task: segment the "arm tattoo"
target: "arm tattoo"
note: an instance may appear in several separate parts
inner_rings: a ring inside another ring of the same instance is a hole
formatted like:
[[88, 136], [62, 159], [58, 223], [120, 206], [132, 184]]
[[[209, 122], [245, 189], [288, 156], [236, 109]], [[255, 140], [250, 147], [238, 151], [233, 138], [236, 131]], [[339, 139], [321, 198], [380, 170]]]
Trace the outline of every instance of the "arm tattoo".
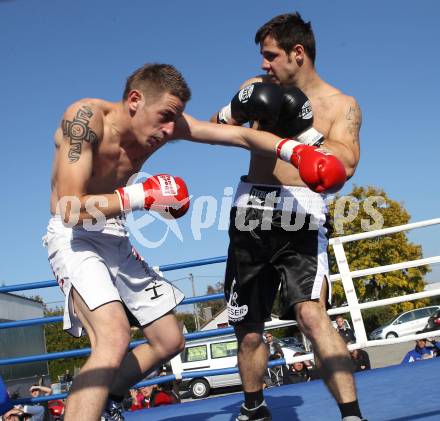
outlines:
[[353, 142], [355, 143], [359, 143], [359, 133], [361, 122], [360, 111], [358, 107], [356, 106], [350, 106], [348, 113], [347, 111], [346, 119], [348, 123], [347, 127], [348, 131], [353, 137]]
[[77, 162], [80, 158], [83, 140], [93, 145], [97, 142], [98, 138], [95, 132], [88, 127], [90, 120], [94, 113], [90, 107], [83, 105], [78, 111], [73, 121], [65, 120], [62, 121], [63, 136], [70, 139], [70, 147], [68, 155], [69, 162], [72, 163]]

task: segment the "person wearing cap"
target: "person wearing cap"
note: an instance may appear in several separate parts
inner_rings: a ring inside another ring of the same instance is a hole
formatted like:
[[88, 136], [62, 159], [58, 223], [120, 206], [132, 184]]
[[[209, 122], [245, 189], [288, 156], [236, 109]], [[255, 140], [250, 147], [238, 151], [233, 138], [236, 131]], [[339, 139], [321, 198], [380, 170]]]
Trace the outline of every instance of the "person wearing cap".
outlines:
[[[438, 343], [434, 339], [428, 338], [422, 338], [416, 340], [416, 345], [414, 349], [409, 351], [404, 357], [401, 364], [414, 362], [419, 361], [426, 358], [426, 356], [431, 357], [437, 356], [440, 352], [440, 347]], [[427, 345], [428, 340], [432, 345]], [[420, 331], [416, 333], [421, 333]]]

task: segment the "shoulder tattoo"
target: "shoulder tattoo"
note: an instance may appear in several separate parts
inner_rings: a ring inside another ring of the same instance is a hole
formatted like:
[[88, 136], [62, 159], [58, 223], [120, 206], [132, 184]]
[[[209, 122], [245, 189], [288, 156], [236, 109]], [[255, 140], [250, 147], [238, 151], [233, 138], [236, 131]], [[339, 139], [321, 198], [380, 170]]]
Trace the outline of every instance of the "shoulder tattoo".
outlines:
[[362, 117], [361, 119], [361, 114], [359, 106], [356, 104], [354, 105], [350, 105], [349, 109], [346, 115], [347, 125], [348, 132], [354, 137], [354, 142], [358, 143], [359, 141], [359, 133]]
[[62, 123], [63, 136], [69, 139], [70, 143], [70, 147], [68, 157], [70, 163], [73, 163], [79, 160], [82, 148], [82, 144], [84, 141], [93, 145], [97, 143], [98, 138], [95, 132], [89, 128], [90, 120], [94, 113], [89, 106], [83, 105], [78, 111], [73, 121], [67, 120], [63, 120]]

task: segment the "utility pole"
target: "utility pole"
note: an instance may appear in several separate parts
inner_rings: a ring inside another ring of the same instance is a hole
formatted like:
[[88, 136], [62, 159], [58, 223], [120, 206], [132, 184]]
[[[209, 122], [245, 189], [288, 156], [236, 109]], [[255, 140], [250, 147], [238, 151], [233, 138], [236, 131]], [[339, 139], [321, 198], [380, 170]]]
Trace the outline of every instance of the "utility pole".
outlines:
[[[200, 325], [198, 311], [198, 307], [196, 303], [194, 303], [193, 306], [193, 308], [195, 320], [196, 331], [199, 331], [200, 329]], [[188, 277], [191, 283], [193, 296], [194, 297], [196, 296], [196, 292], [194, 280], [194, 277], [192, 273], [189, 273]]]

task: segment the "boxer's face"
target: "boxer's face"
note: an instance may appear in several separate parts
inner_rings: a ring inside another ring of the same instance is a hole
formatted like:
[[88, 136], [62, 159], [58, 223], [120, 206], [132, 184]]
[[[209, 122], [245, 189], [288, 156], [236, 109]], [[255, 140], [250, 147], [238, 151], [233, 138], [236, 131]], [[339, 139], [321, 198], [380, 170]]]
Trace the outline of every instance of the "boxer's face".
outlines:
[[263, 60], [261, 67], [269, 76], [273, 83], [284, 84], [292, 84], [298, 67], [295, 57], [295, 52], [293, 51], [288, 54], [282, 49], [278, 45], [277, 41], [269, 35], [260, 43], [260, 51]]
[[168, 93], [165, 93], [151, 101], [146, 101], [143, 95], [139, 98], [137, 104], [132, 104], [135, 108], [135, 112], [133, 116], [132, 123], [133, 132], [141, 145], [148, 148], [152, 148], [168, 140], [174, 132], [176, 120], [180, 117], [184, 109], [184, 103], [178, 98]]

